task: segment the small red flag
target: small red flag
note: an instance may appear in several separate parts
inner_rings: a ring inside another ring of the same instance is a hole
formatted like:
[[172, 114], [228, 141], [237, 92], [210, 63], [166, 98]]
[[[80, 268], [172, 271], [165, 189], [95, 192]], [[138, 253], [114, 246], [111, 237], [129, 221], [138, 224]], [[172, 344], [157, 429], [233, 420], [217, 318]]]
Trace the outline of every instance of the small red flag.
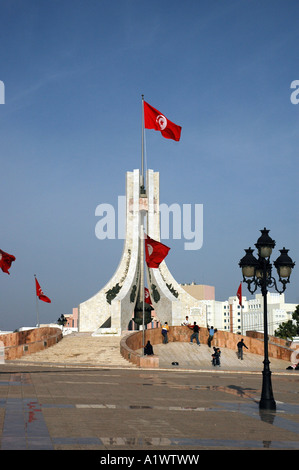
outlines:
[[239, 300], [239, 305], [242, 306], [242, 283], [240, 283], [237, 293], [237, 296]]
[[170, 249], [170, 248], [163, 244], [157, 241], [150, 238], [149, 236], [145, 235], [145, 248], [146, 262], [148, 267], [151, 268], [158, 268], [160, 264], [164, 259], [167, 255]]
[[46, 296], [44, 294], [36, 278], [35, 277], [36, 287], [36, 294], [39, 299], [45, 302], [50, 303], [51, 303], [51, 300]]
[[0, 249], [0, 267], [4, 273], [10, 274], [8, 270], [11, 266], [11, 263], [16, 260], [15, 256], [9, 254], [5, 252]]
[[145, 302], [149, 304], [153, 303], [151, 301], [150, 294], [148, 288], [145, 287], [144, 290], [145, 298]]
[[160, 131], [163, 137], [177, 141], [181, 140], [180, 139], [181, 133], [181, 126], [175, 124], [169, 120], [159, 111], [144, 101], [144, 122], [145, 128]]

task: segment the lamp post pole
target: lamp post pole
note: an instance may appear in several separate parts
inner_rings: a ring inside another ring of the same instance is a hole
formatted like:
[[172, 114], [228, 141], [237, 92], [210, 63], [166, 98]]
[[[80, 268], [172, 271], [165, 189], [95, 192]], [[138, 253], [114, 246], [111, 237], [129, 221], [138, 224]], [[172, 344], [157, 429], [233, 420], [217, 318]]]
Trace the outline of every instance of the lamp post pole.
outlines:
[[276, 408], [276, 403], [274, 399], [272, 387], [271, 374], [269, 357], [268, 352], [268, 326], [267, 303], [267, 261], [263, 258], [263, 273], [261, 289], [263, 297], [264, 331], [264, 366], [262, 374], [263, 375], [262, 386], [261, 398], [259, 404], [260, 409], [275, 410]]
[[281, 254], [274, 263], [279, 276], [279, 280], [282, 284], [282, 290], [278, 289], [276, 281], [272, 276], [272, 265], [270, 262], [270, 257], [276, 242], [268, 235], [269, 230], [265, 228], [261, 231], [262, 234], [255, 245], [258, 250], [259, 255], [258, 259], [254, 256], [251, 248], [245, 250], [246, 254], [240, 261], [238, 265], [242, 268], [243, 278], [243, 282], [247, 283], [248, 290], [252, 294], [256, 291], [257, 287], [261, 288], [263, 298], [264, 320], [264, 359], [263, 378], [261, 398], [259, 404], [260, 409], [269, 410], [276, 410], [276, 403], [274, 399], [272, 388], [270, 365], [268, 350], [268, 335], [267, 300], [267, 287], [273, 287], [281, 294], [285, 291], [287, 282], [289, 283], [290, 274], [295, 264], [288, 255], [288, 251], [284, 248], [280, 250]]

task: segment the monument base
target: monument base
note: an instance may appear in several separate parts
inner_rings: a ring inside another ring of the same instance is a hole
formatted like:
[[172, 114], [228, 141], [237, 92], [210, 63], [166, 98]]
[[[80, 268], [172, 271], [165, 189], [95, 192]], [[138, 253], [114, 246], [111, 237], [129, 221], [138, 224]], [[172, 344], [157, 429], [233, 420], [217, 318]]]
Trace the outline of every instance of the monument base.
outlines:
[[120, 331], [116, 329], [108, 328], [99, 328], [93, 332], [92, 335], [93, 336], [118, 336], [120, 335]]

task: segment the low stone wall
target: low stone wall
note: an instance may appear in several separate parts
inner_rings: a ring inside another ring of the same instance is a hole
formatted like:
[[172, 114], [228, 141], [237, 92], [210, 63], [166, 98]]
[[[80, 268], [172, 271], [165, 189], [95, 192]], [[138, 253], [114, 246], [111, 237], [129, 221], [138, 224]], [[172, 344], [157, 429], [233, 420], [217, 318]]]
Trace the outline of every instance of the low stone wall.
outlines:
[[60, 328], [46, 327], [37, 328], [28, 330], [0, 335], [0, 342], [2, 342], [4, 347], [4, 360], [10, 360], [17, 359], [25, 355], [31, 354], [47, 348], [59, 342], [62, 338], [62, 331]]
[[[273, 336], [269, 336], [269, 342], [276, 344], [283, 347], [289, 347], [291, 343], [292, 342], [278, 337]], [[264, 335], [263, 333], [255, 331], [247, 331], [246, 334], [246, 336], [250, 336], [250, 337], [258, 339], [263, 341]]]
[[[138, 366], [143, 367], [154, 368], [159, 367], [159, 357], [155, 355], [151, 356], [144, 356], [137, 353], [137, 350], [142, 349], [143, 345], [143, 331], [137, 331], [126, 336], [121, 340], [120, 345], [120, 352], [123, 357], [130, 362]], [[152, 345], [157, 344], [161, 341], [161, 329], [151, 329], [149, 330], [145, 330], [145, 345], [149, 339]]]
[[[263, 333], [251, 332], [246, 332], [246, 336], [231, 333], [222, 331], [218, 331], [215, 336], [215, 345], [221, 347], [225, 347], [231, 349], [237, 350], [237, 344], [242, 337], [245, 343], [248, 348], [248, 352], [259, 355], [264, 356], [264, 337]], [[268, 356], [274, 358], [289, 361], [293, 350], [287, 347], [286, 343], [283, 339], [281, 342], [275, 340], [279, 339], [272, 336], [268, 336]]]
[[[294, 350], [290, 348], [291, 342], [274, 336], [268, 336], [268, 345], [269, 357], [271, 357], [289, 361]], [[248, 337], [250, 339], [255, 339], [261, 342], [264, 348], [264, 337], [263, 333], [254, 331], [246, 331], [246, 342]], [[264, 354], [263, 349], [261, 354]]]
[[[237, 350], [237, 344], [242, 337], [245, 343], [248, 348], [248, 352], [264, 356], [264, 348], [263, 333], [247, 332], [245, 336], [223, 331], [217, 331], [212, 342], [212, 346]], [[128, 335], [121, 340], [120, 347], [120, 352], [124, 358], [140, 367], [159, 367], [159, 360], [158, 356], [143, 356], [135, 352], [143, 347], [143, 331], [138, 331]], [[272, 341], [273, 337], [269, 337], [268, 348], [269, 357], [271, 357], [289, 361], [293, 350], [289, 348], [284, 340], [278, 341]], [[168, 338], [170, 342], [189, 342], [192, 330], [185, 326], [173, 326], [169, 328]], [[162, 339], [161, 328], [145, 330], [145, 335], [144, 345], [149, 340], [153, 346], [162, 343]], [[209, 335], [207, 328], [200, 327], [199, 339], [201, 343], [207, 344], [207, 340]]]

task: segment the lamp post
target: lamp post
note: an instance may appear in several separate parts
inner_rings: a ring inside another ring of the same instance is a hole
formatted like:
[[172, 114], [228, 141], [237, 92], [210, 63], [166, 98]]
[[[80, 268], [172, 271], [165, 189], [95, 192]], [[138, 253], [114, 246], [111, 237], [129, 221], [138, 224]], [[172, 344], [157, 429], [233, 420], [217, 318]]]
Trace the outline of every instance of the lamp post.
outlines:
[[272, 410], [276, 410], [276, 404], [273, 395], [271, 380], [270, 362], [268, 356], [268, 331], [267, 308], [267, 297], [268, 287], [274, 287], [277, 292], [281, 294], [286, 290], [286, 285], [289, 281], [292, 269], [295, 264], [287, 254], [289, 250], [283, 248], [280, 252], [280, 256], [274, 261], [274, 265], [277, 270], [279, 281], [282, 285], [281, 289], [278, 288], [275, 278], [272, 275], [272, 265], [270, 262], [270, 257], [275, 246], [275, 242], [269, 235], [269, 231], [265, 228], [261, 230], [261, 234], [255, 245], [258, 251], [258, 259], [253, 254], [254, 250], [250, 248], [245, 249], [246, 255], [240, 260], [239, 265], [242, 269], [243, 281], [247, 283], [248, 290], [252, 295], [260, 286], [263, 297], [264, 315], [264, 359], [263, 380], [261, 398], [259, 404], [260, 409]]

